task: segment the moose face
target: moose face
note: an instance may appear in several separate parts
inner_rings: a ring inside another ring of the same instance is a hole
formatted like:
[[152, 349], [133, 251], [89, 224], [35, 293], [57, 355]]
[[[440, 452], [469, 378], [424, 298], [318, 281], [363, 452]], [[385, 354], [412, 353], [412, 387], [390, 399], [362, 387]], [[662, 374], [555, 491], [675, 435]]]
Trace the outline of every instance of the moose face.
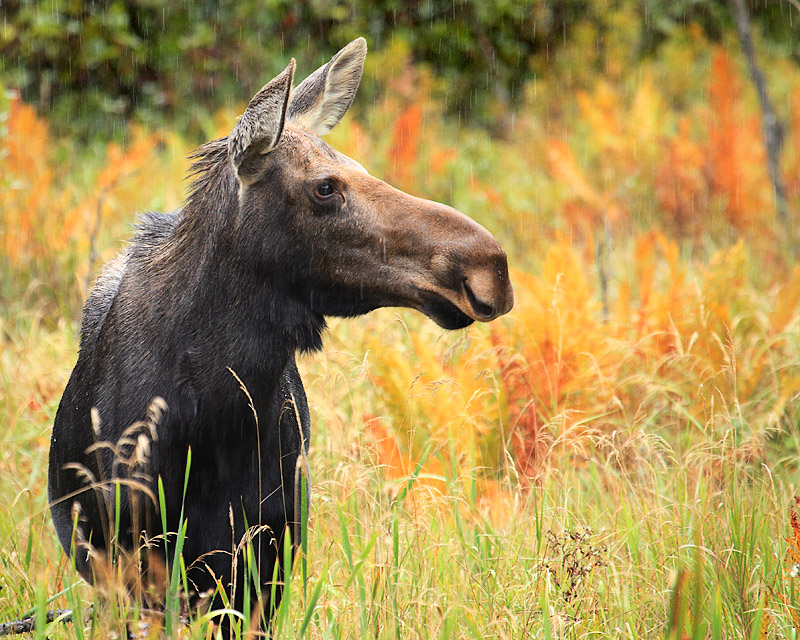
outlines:
[[228, 153], [239, 181], [239, 218], [247, 229], [269, 228], [270, 232], [256, 250], [265, 270], [288, 272], [284, 285], [290, 294], [304, 298], [303, 302], [322, 315], [354, 316], [382, 306], [403, 306], [419, 310], [443, 327], [455, 330], [476, 321], [489, 321], [511, 310], [514, 294], [509, 280], [506, 254], [488, 231], [455, 209], [404, 193], [371, 176], [361, 165], [330, 147], [320, 138], [340, 120], [351, 103], [360, 80], [367, 45], [358, 38], [291, 92], [294, 61], [255, 96], [228, 138]]

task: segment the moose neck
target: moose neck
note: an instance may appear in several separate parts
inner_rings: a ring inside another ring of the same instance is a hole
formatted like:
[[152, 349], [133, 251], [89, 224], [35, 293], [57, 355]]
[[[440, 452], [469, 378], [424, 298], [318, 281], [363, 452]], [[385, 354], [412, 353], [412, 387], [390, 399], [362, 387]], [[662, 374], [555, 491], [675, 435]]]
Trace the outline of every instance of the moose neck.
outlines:
[[225, 147], [216, 141], [200, 149], [195, 167], [196, 176], [189, 198], [169, 241], [164, 242], [158, 256], [143, 265], [149, 272], [148, 281], [158, 283], [161, 293], [159, 297], [173, 320], [171, 335], [183, 335], [186, 343], [203, 354], [203, 365], [221, 369], [229, 367], [244, 378], [258, 379], [260, 384], [272, 386], [295, 351], [312, 351], [321, 348], [321, 333], [325, 326], [325, 319], [287, 291], [284, 276], [255, 259], [252, 248], [254, 231], [242, 229], [238, 214], [239, 185], [222, 151]]

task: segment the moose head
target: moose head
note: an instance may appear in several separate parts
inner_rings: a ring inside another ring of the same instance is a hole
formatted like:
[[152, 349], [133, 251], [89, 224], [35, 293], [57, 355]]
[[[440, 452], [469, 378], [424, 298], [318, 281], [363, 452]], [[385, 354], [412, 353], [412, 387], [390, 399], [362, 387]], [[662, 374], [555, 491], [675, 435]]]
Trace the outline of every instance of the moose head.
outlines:
[[[489, 321], [511, 310], [514, 296], [508, 275], [507, 257], [494, 237], [480, 225], [451, 207], [408, 195], [370, 175], [359, 163], [334, 150], [320, 138], [339, 122], [352, 103], [360, 81], [367, 47], [363, 37], [353, 41], [293, 90], [294, 59], [283, 71], [256, 94], [227, 139], [227, 152], [239, 184], [239, 219], [251, 232], [252, 252], [266, 272], [284, 271], [289, 264], [291, 272], [285, 274], [285, 286], [320, 315], [354, 316], [385, 305], [416, 308], [446, 329], [462, 328], [475, 321]], [[278, 202], [281, 215], [273, 215]]]

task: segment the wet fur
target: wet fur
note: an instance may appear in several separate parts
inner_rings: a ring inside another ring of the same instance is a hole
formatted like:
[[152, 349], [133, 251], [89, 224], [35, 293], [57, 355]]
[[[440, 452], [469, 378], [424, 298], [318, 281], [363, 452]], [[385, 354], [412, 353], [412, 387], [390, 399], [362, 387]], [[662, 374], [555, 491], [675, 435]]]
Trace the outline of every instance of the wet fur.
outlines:
[[[140, 494], [137, 513], [131, 513], [130, 491], [124, 487], [121, 515], [121, 544], [131, 549], [142, 542], [135, 530], [144, 527], [151, 539], [162, 533], [160, 508], [167, 512], [167, 531], [178, 531], [187, 450], [192, 447], [192, 460], [185, 509], [188, 525], [184, 554], [187, 564], [196, 563], [189, 575], [200, 591], [216, 586], [203, 565], [208, 564], [225, 587], [231, 578], [231, 556], [221, 553], [200, 559], [211, 549], [229, 550], [244, 536], [244, 513], [250, 526], [268, 525], [278, 541], [286, 525], [295, 522], [294, 463], [309, 435], [309, 417], [304, 391], [294, 361], [294, 352], [319, 349], [325, 320], [282, 292], [282, 274], [253, 270], [252, 261], [239, 254], [234, 230], [238, 214], [238, 185], [221, 140], [207, 144], [196, 154], [194, 186], [185, 208], [175, 213], [148, 213], [139, 220], [139, 231], [130, 246], [103, 269], [87, 302], [82, 323], [80, 354], [58, 409], [52, 437], [49, 486], [54, 521], [64, 548], [71, 547], [73, 503], [80, 505], [79, 537], [101, 551], [109, 546], [108, 506], [87, 485], [82, 475], [64, 465], [78, 461], [100, 482], [128, 477], [129, 471], [115, 462], [110, 450], [87, 456], [85, 452], [96, 441], [116, 443], [127, 426], [143, 418], [152, 397], [163, 396], [168, 408], [157, 428], [157, 437], [150, 446], [148, 489], [157, 496], [156, 479], [161, 476], [165, 490], [165, 505], [158, 505]], [[261, 535], [264, 562], [260, 570], [265, 582], [271, 580], [276, 544], [271, 535]], [[87, 550], [79, 549], [74, 558], [83, 577], [93, 579]], [[241, 378], [253, 400], [259, 423], [258, 431], [248, 399], [228, 366]], [[99, 434], [92, 431], [91, 407], [96, 407], [100, 417]], [[260, 518], [257, 491], [259, 474], [263, 493]], [[231, 531], [229, 508], [235, 525]]]

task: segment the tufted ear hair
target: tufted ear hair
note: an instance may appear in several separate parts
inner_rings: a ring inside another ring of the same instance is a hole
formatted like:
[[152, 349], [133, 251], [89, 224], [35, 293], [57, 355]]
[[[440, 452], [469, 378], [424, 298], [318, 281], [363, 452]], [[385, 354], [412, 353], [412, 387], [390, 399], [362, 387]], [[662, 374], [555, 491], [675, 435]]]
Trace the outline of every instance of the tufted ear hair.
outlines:
[[319, 135], [327, 134], [341, 119], [352, 103], [361, 79], [367, 48], [365, 38], [357, 38], [342, 49], [326, 64], [318, 69], [304, 80], [293, 93], [289, 106], [288, 117], [291, 121], [297, 122]]
[[291, 59], [290, 63], [281, 73], [268, 83], [253, 97], [245, 111], [239, 119], [228, 137], [228, 154], [240, 178], [244, 179], [257, 173], [260, 165], [258, 161], [259, 157], [271, 151], [279, 142], [284, 126], [295, 67], [295, 60]]

